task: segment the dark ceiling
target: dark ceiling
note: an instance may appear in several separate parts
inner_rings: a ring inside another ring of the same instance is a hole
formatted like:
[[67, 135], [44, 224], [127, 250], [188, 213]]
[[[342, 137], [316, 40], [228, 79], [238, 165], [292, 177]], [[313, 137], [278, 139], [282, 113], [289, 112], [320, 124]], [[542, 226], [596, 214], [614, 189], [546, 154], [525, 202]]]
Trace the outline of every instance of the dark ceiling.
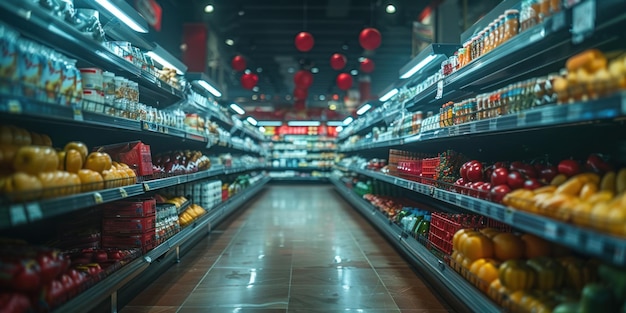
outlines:
[[[319, 101], [321, 94], [327, 98], [335, 94], [344, 95], [336, 86], [335, 79], [339, 72], [330, 68], [330, 56], [334, 53], [342, 53], [347, 56], [348, 62], [344, 72], [359, 68], [358, 58], [366, 56], [374, 60], [376, 67], [371, 75], [371, 92], [374, 97], [398, 78], [398, 70], [410, 60], [412, 51], [411, 26], [423, 9], [429, 4], [431, 0], [392, 0], [388, 1], [374, 0], [227, 0], [192, 0], [180, 5], [186, 17], [186, 22], [205, 22], [216, 36], [218, 49], [209, 53], [209, 67], [212, 60], [227, 66], [224, 77], [226, 93], [229, 99], [248, 106], [262, 106], [264, 101], [252, 101], [253, 95], [264, 95], [268, 105], [277, 106], [291, 103], [285, 97], [292, 94], [294, 89], [293, 74], [305, 64], [319, 69], [318, 73], [314, 74], [314, 82], [309, 91], [307, 106], [322, 106], [326, 101]], [[239, 53], [247, 59], [249, 69], [256, 72], [259, 68], [259, 92], [242, 89], [239, 80], [241, 74], [230, 70], [230, 60]], [[363, 51], [358, 42], [359, 32], [366, 27], [375, 27], [382, 33], [382, 45], [374, 51]], [[308, 31], [315, 37], [315, 45], [311, 51], [302, 54], [295, 48], [294, 37], [301, 31]], [[386, 14], [385, 9], [390, 2], [398, 8], [394, 14]], [[210, 3], [214, 5], [215, 11], [209, 14], [203, 12], [205, 6]], [[225, 44], [225, 39], [232, 39], [235, 45], [229, 46]], [[362, 74], [354, 77], [353, 89]]]

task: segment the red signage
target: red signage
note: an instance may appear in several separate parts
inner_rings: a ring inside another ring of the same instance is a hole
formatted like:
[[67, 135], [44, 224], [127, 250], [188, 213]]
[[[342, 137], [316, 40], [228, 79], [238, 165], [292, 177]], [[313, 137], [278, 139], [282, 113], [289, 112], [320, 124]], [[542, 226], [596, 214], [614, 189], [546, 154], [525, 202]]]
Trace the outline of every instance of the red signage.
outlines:
[[156, 31], [160, 31], [161, 27], [162, 17], [162, 9], [160, 5], [154, 0], [135, 0], [135, 8], [144, 18]]

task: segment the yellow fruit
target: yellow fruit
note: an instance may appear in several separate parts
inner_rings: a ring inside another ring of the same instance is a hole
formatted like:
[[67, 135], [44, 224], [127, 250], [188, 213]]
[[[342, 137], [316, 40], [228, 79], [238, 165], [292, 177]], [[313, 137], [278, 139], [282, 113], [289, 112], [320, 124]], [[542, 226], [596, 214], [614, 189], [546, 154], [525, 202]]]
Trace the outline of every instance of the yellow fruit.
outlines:
[[477, 287], [486, 293], [489, 291], [489, 287], [492, 282], [497, 279], [499, 274], [498, 267], [496, 262], [487, 262], [481, 266], [476, 274], [477, 278]]
[[33, 175], [25, 174], [27, 173], [18, 172], [6, 178], [3, 185], [3, 191], [7, 194], [10, 199], [17, 201], [26, 201], [35, 199], [40, 198], [43, 186], [37, 177]]
[[592, 182], [589, 182], [584, 184], [580, 192], [579, 197], [583, 200], [587, 200], [594, 194], [598, 191], [598, 185]]
[[476, 260], [482, 258], [489, 258], [493, 257], [494, 253], [494, 243], [487, 237], [477, 232], [476, 233], [469, 235], [461, 243], [461, 250], [464, 256], [472, 260]]
[[87, 147], [84, 143], [76, 141], [72, 142], [70, 142], [65, 145], [64, 150], [65, 151], [72, 149], [76, 150], [80, 153], [83, 158], [83, 161], [85, 161], [87, 157], [89, 152]]
[[111, 170], [112, 165], [112, 161], [110, 156], [106, 153], [100, 152], [91, 152], [88, 156], [84, 164], [84, 168], [93, 170], [100, 173]]
[[562, 184], [567, 181], [567, 176], [563, 174], [559, 174], [555, 176], [550, 183], [550, 185], [556, 186], [560, 186]]
[[502, 233], [497, 235], [493, 238], [493, 242], [494, 254], [495, 258], [499, 260], [504, 261], [512, 259], [519, 259], [523, 257], [524, 253], [524, 241], [519, 237], [511, 233]]
[[58, 168], [72, 173], [77, 173], [83, 166], [83, 160], [82, 156], [78, 150], [72, 149], [67, 150], [58, 152], [58, 158], [59, 164]]
[[601, 181], [600, 188], [600, 190], [604, 191], [608, 191], [614, 193], [616, 192], [616, 173], [613, 171], [608, 171], [603, 177]]
[[531, 234], [525, 234], [519, 237], [524, 243], [524, 257], [528, 259], [543, 256], [551, 256], [551, 243], [541, 238]]
[[626, 168], [621, 168], [616, 177], [616, 193], [619, 194], [624, 193], [622, 192], [626, 191]]

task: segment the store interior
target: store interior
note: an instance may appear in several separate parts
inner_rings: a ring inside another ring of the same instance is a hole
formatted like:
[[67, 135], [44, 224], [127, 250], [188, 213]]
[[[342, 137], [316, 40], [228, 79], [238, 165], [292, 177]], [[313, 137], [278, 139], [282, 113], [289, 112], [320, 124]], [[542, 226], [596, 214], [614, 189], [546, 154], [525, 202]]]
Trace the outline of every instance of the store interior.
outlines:
[[92, 312], [96, 313], [283, 312], [477, 312], [548, 313], [626, 312], [626, 50], [623, 30], [626, 25], [626, 2], [618, 0], [322, 0], [230, 0], [5, 0], [0, 3], [0, 313]]

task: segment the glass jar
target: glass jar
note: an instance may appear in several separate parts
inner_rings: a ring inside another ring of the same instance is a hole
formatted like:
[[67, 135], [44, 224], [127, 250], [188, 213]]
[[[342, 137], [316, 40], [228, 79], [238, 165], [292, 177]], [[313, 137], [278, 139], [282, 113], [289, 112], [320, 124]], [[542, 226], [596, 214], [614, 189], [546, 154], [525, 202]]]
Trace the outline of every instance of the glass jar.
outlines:
[[493, 35], [493, 22], [489, 24], [489, 25], [486, 29], [484, 36], [484, 38], [483, 55], [487, 53], [492, 49]]
[[504, 28], [503, 41], [506, 41], [517, 35], [519, 31], [519, 10], [506, 10], [505, 13], [505, 24]]
[[534, 26], [540, 23], [541, 5], [540, 1], [542, 1], [543, 0], [531, 0], [530, 3], [529, 15], [530, 23], [530, 27]]
[[497, 21], [497, 33], [496, 46], [498, 46], [504, 42], [505, 26], [505, 15], [503, 14], [501, 15], [500, 15]]

